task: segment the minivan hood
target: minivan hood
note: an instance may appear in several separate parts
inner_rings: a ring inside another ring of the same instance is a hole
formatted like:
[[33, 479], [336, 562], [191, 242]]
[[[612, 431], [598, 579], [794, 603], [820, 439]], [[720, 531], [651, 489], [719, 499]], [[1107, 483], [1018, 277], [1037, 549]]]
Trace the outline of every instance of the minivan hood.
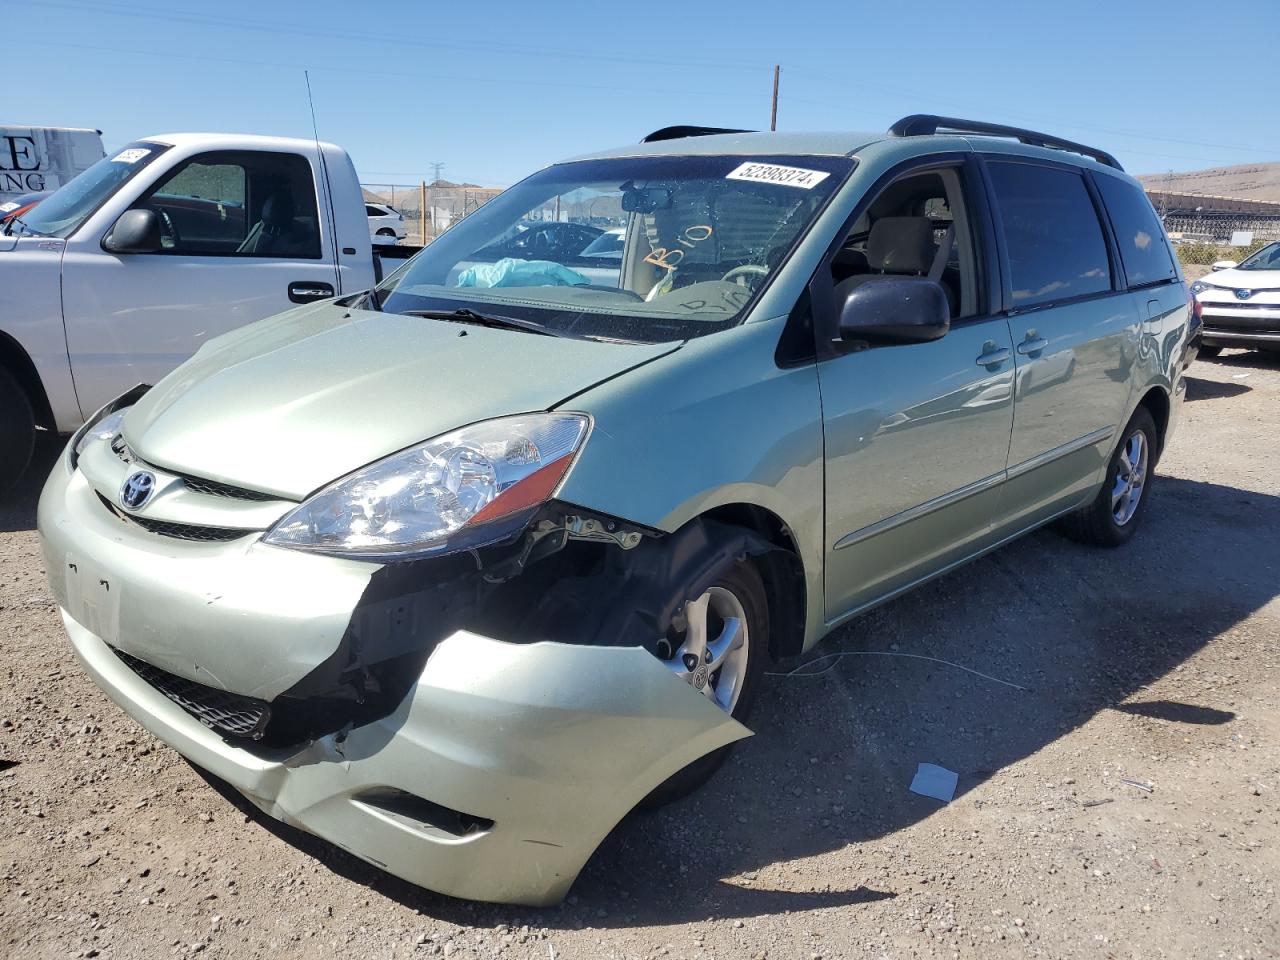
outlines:
[[295, 310], [216, 338], [147, 393], [124, 419], [124, 438], [139, 458], [174, 471], [298, 500], [363, 465], [463, 425], [500, 416], [547, 409], [602, 381], [678, 349], [681, 344], [627, 344], [569, 339], [326, 305]]

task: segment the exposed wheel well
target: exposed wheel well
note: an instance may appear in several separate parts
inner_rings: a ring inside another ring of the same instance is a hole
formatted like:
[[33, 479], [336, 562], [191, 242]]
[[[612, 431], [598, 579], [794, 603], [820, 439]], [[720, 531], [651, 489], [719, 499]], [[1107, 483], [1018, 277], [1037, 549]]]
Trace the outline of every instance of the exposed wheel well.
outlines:
[[708, 519], [752, 530], [780, 549], [754, 558], [765, 586], [769, 605], [770, 623], [770, 652], [774, 659], [797, 655], [802, 651], [805, 630], [806, 590], [803, 567], [795, 541], [787, 525], [774, 513], [756, 505], [741, 503], [717, 507], [703, 515]]
[[1154, 420], [1157, 430], [1157, 446], [1156, 459], [1158, 460], [1163, 451], [1170, 413], [1170, 402], [1166, 393], [1159, 387], [1151, 387], [1140, 401], [1138, 405], [1146, 408]]
[[52, 412], [37, 370], [25, 350], [10, 336], [0, 331], [0, 367], [4, 368], [11, 374], [28, 397], [37, 424], [50, 430], [55, 428]]

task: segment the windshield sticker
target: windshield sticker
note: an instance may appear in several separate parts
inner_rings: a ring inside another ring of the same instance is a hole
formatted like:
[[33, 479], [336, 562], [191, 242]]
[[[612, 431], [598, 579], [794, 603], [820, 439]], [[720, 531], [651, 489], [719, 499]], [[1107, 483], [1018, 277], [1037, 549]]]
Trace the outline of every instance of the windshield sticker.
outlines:
[[726, 179], [782, 185], [807, 189], [811, 189], [829, 176], [828, 172], [787, 166], [753, 162], [745, 162], [726, 175]]
[[0, 213], [4, 213], [17, 208], [18, 204], [15, 200], [0, 204]]
[[122, 151], [111, 159], [115, 162], [132, 164], [149, 155], [150, 151], [144, 148], [130, 148]]

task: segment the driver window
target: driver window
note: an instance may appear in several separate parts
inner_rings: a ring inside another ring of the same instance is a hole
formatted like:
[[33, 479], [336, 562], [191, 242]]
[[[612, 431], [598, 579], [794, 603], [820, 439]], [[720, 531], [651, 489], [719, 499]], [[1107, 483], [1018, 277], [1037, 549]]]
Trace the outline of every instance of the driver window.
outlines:
[[831, 266], [838, 304], [850, 288], [886, 276], [920, 276], [937, 280], [946, 291], [955, 320], [980, 315], [975, 247], [968, 219], [959, 171], [950, 168], [906, 176], [887, 187], [872, 203], [847, 236]]
[[154, 210], [160, 219], [163, 253], [198, 255], [314, 259], [322, 255], [311, 163], [297, 154], [262, 152], [221, 152], [199, 155], [180, 166], [134, 206]]

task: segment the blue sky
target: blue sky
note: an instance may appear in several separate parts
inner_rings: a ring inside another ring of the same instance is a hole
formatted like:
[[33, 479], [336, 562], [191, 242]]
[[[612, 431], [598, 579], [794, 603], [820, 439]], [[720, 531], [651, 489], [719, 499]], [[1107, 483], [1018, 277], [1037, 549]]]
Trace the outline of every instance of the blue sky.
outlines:
[[364, 182], [414, 183], [441, 161], [445, 178], [503, 186], [553, 160], [626, 141], [671, 122], [767, 128], [772, 65], [782, 64], [779, 130], [882, 129], [909, 112], [942, 113], [1028, 126], [1101, 146], [1137, 174], [1280, 159], [1280, 110], [1274, 93], [1280, 12], [1276, 0], [1249, 0], [1216, 6], [1199, 2], [977, 2], [799, 2], [517, 3], [364, 3], [222, 0], [216, 4], [169, 0], [3, 0], [17, 53], [10, 61], [3, 122], [99, 127], [109, 148], [150, 133], [203, 130], [311, 136], [302, 68], [310, 69], [320, 135], [349, 149]]

